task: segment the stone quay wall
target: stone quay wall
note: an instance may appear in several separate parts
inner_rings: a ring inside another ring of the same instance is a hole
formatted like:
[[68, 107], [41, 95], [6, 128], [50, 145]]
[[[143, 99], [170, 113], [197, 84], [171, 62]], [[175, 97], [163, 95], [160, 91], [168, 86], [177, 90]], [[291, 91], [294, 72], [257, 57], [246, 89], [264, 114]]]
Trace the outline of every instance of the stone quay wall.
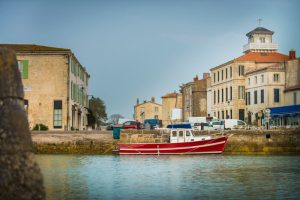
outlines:
[[[161, 131], [153, 130], [149, 131], [143, 130], [122, 130], [120, 136], [120, 140], [113, 139], [112, 132], [66, 132], [45, 132], [32, 132], [32, 137], [35, 153], [60, 154], [112, 154], [112, 152], [118, 148], [118, 143], [165, 143], [169, 141], [169, 133], [166, 131]], [[226, 131], [222, 133], [228, 136], [228, 141], [225, 147], [224, 154], [260, 155], [269, 154], [295, 154], [300, 155], [300, 129], [296, 130], [244, 130]], [[210, 135], [217, 136], [221, 134], [219, 131], [201, 131], [196, 133], [196, 135]]]

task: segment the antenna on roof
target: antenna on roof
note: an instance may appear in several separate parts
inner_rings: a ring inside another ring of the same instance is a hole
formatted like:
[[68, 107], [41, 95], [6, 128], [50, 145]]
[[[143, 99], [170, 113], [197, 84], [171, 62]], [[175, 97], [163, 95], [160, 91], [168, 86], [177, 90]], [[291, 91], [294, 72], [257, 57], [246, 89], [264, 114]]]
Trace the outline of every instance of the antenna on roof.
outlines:
[[259, 18], [258, 20], [257, 18], [258, 23], [258, 27], [261, 27], [261, 22], [262, 24], [263, 19]]

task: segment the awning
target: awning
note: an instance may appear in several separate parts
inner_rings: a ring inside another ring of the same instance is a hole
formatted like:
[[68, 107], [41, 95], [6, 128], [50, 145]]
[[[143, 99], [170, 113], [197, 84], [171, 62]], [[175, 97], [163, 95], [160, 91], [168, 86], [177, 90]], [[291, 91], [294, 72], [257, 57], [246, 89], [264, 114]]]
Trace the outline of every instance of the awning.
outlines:
[[272, 118], [287, 117], [291, 117], [300, 116], [300, 105], [290, 105], [292, 106], [287, 106], [277, 107], [269, 108], [271, 112], [270, 113]]

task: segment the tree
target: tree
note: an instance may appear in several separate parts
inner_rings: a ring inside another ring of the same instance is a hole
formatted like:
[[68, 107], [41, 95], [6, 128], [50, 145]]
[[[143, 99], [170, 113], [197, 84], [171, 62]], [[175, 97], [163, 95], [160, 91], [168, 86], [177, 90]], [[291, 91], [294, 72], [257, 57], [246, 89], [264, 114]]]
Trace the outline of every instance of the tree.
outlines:
[[120, 119], [124, 118], [122, 115], [118, 114], [113, 114], [109, 117], [109, 121], [113, 124], [116, 124], [119, 120]]
[[104, 101], [97, 97], [98, 98], [93, 98], [89, 100], [89, 110], [91, 113], [91, 114], [95, 120], [95, 122], [98, 126], [104, 123], [107, 119], [106, 107]]

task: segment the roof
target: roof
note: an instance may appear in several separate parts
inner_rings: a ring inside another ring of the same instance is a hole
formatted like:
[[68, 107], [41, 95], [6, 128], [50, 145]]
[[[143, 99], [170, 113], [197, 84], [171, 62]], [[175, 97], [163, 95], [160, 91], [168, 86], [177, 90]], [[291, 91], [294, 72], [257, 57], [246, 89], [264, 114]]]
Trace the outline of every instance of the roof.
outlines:
[[246, 72], [247, 75], [250, 74], [257, 72], [266, 70], [271, 71], [269, 70], [274, 71], [284, 71], [284, 65], [279, 63], [277, 63], [272, 65], [261, 67], [257, 67]]
[[10, 48], [17, 52], [71, 52], [71, 50], [66, 48], [61, 48], [46, 46], [31, 44], [0, 44], [0, 47], [5, 47]]
[[267, 29], [263, 27], [258, 27], [246, 34], [247, 38], [248, 37], [255, 33], [257, 33], [260, 34], [258, 33], [265, 34], [272, 34], [273, 36], [274, 32]]
[[285, 92], [291, 91], [298, 90], [300, 89], [300, 84], [292, 86], [289, 87], [286, 87], [284, 91]]
[[167, 94], [161, 97], [162, 98], [176, 98], [178, 95], [178, 93], [167, 93]]
[[264, 62], [283, 62], [289, 60], [289, 56], [287, 55], [276, 52], [267, 52], [269, 53], [263, 52], [248, 52], [248, 53], [235, 59], [235, 61], [247, 61]]

